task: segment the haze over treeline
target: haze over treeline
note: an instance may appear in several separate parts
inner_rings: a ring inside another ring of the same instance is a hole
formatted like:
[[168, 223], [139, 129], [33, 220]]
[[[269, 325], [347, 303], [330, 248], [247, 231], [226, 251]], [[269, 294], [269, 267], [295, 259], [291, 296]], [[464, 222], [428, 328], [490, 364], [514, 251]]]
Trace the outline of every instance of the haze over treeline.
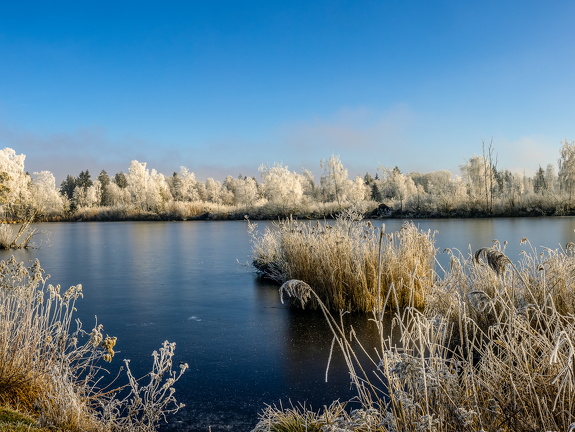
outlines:
[[429, 217], [466, 217], [508, 215], [565, 215], [573, 213], [575, 196], [575, 142], [565, 141], [561, 144], [557, 161], [538, 168], [532, 177], [498, 166], [496, 148], [491, 144], [482, 146], [481, 155], [473, 155], [461, 166], [459, 176], [447, 170], [403, 173], [398, 166], [379, 166], [361, 176], [350, 178], [339, 156], [334, 155], [319, 162], [321, 173], [318, 178], [310, 170], [293, 171], [283, 164], [263, 165], [259, 166], [260, 178], [228, 175], [223, 181], [210, 178], [202, 182], [184, 166], [169, 174], [159, 173], [145, 162], [133, 160], [125, 172], [108, 173], [104, 170], [96, 174], [84, 170], [77, 174], [69, 174], [58, 186], [53, 174], [48, 171], [28, 173], [24, 166], [25, 156], [8, 147], [0, 151], [0, 201], [4, 220], [109, 220], [144, 219], [181, 220], [199, 218], [271, 218], [293, 215], [297, 217], [328, 217], [346, 208], [354, 207], [368, 216]]

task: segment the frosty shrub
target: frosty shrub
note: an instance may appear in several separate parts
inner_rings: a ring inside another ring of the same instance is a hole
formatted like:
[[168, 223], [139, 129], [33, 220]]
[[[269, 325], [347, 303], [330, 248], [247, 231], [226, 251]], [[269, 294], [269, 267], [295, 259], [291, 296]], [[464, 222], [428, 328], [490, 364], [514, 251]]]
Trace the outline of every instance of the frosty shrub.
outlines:
[[143, 386], [126, 367], [129, 384], [120, 389], [103, 391], [98, 387], [105, 362], [113, 361], [116, 338], [103, 334], [103, 325], [96, 323], [90, 333], [84, 330], [80, 321], [74, 318], [76, 303], [83, 295], [81, 285], [73, 286], [63, 293], [60, 287], [46, 283], [49, 278], [37, 260], [28, 266], [12, 257], [7, 261], [0, 261], [0, 403], [28, 412], [37, 419], [39, 424], [74, 431], [127, 430], [152, 431], [166, 414], [180, 409], [174, 398], [173, 385], [188, 366], [183, 364], [178, 373], [172, 371], [172, 361], [175, 345], [166, 342], [159, 352], [155, 352], [153, 370], [146, 376], [151, 382]]

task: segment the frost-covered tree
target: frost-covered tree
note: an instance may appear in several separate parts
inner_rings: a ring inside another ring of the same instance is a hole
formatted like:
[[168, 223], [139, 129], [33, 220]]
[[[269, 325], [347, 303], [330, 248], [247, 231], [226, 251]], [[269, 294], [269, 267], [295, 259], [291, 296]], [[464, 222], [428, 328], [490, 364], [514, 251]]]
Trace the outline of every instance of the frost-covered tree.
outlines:
[[134, 159], [130, 164], [126, 177], [127, 183], [127, 188], [130, 192], [131, 200], [136, 207], [144, 210], [148, 210], [149, 200], [149, 196], [153, 191], [149, 169], [146, 168], [148, 163], [141, 163]]
[[382, 193], [381, 182], [378, 173], [375, 174], [375, 177], [372, 177], [367, 171], [363, 179], [365, 184], [368, 189], [369, 193], [369, 198], [374, 201], [378, 202], [382, 202], [384, 198]]
[[300, 178], [303, 190], [304, 196], [308, 197], [312, 200], [316, 201], [320, 199], [319, 193], [319, 189], [316, 184], [315, 179], [311, 171], [304, 169]]
[[10, 192], [10, 187], [5, 183], [9, 183], [10, 177], [7, 172], [0, 172], [0, 205], [3, 205], [7, 203], [9, 194]]
[[149, 207], [154, 211], [158, 211], [162, 210], [167, 202], [173, 200], [170, 192], [169, 187], [166, 181], [165, 176], [154, 169], [152, 169], [150, 174], [153, 190], [153, 192], [150, 198], [153, 204]]
[[348, 171], [344, 167], [339, 157], [340, 156], [333, 155], [327, 160], [323, 159], [320, 163], [323, 173], [321, 177], [320, 182], [323, 192], [323, 194], [327, 201], [336, 201], [340, 207], [347, 198], [347, 193], [351, 185], [348, 176]]
[[208, 178], [205, 182], [205, 200], [217, 204], [223, 204], [223, 198], [222, 183], [212, 178]]
[[238, 206], [244, 207], [253, 206], [259, 199], [259, 194], [257, 182], [254, 178], [239, 175], [237, 179], [230, 176], [227, 176], [224, 182], [224, 188], [232, 193], [232, 204]]
[[199, 200], [199, 195], [197, 187], [197, 181], [194, 173], [188, 170], [189, 169], [181, 165], [180, 171], [177, 177], [179, 181], [178, 180], [178, 185], [175, 189], [179, 197], [181, 197], [181, 201], [195, 201]]
[[102, 198], [102, 189], [101, 184], [97, 179], [95, 182], [91, 182], [91, 185], [86, 188], [80, 187], [76, 187], [74, 191], [73, 200], [78, 208], [89, 208], [96, 207], [100, 206]]
[[487, 211], [491, 211], [493, 197], [496, 186], [495, 175], [496, 177], [494, 166], [490, 163], [488, 159], [483, 156], [472, 156], [465, 165], [461, 166], [462, 175], [467, 185], [468, 195], [472, 202], [479, 204]]
[[289, 207], [294, 208], [299, 204], [303, 196], [303, 189], [301, 177], [295, 172], [289, 171], [288, 167], [281, 164], [274, 164], [271, 168], [261, 164], [259, 169], [261, 173], [263, 184], [264, 196], [270, 202], [278, 205], [285, 210]]
[[56, 181], [54, 175], [49, 171], [41, 171], [39, 172], [34, 172], [32, 191], [34, 206], [39, 213], [46, 215], [59, 215], [65, 210], [66, 204], [65, 198], [61, 195], [56, 187]]
[[235, 183], [235, 179], [229, 174], [224, 180], [221, 187], [221, 193], [220, 198], [222, 203], [226, 205], [234, 205], [235, 198], [234, 195]]
[[235, 192], [235, 197], [237, 205], [251, 206], [255, 204], [260, 198], [260, 194], [257, 181], [254, 177], [246, 177], [242, 180], [238, 181]]
[[184, 197], [182, 187], [182, 181], [178, 173], [174, 172], [171, 177], [166, 179], [168, 183], [173, 200], [175, 201], [184, 202]]
[[146, 168], [147, 164], [133, 160], [130, 164], [128, 173], [126, 177], [127, 183], [127, 189], [130, 194], [132, 204], [137, 208], [146, 211], [151, 211], [155, 212], [160, 211], [171, 197], [168, 186], [163, 175], [154, 169], [150, 171]]
[[7, 217], [19, 219], [26, 217], [32, 203], [31, 188], [32, 179], [25, 171], [24, 163], [26, 156], [22, 154], [18, 155], [12, 148], [5, 148], [0, 151], [0, 173], [2, 177], [2, 191], [5, 201], [2, 207]]
[[404, 210], [404, 203], [412, 196], [417, 194], [417, 187], [412, 179], [409, 176], [403, 175], [397, 166], [392, 169], [384, 167], [380, 167], [382, 174], [382, 190], [385, 197], [399, 201], [400, 206], [400, 210]]
[[451, 172], [444, 170], [430, 173], [429, 178], [428, 189], [432, 202], [436, 204], [437, 211], [446, 212], [452, 212], [457, 206], [461, 207], [467, 198], [467, 191], [466, 184], [460, 176], [452, 176]]
[[101, 196], [97, 203], [93, 203], [92, 199], [88, 199], [88, 194], [93, 195], [93, 192], [87, 192], [94, 184], [91, 178], [90, 171], [86, 170], [80, 172], [77, 178], [69, 174], [66, 178], [60, 185], [60, 194], [68, 199], [70, 204], [70, 208], [73, 209], [84, 207], [90, 207], [100, 205]]
[[551, 193], [556, 193], [558, 190], [558, 177], [556, 173], [555, 166], [552, 164], [548, 164], [545, 171], [545, 180], [548, 187], [548, 191]]
[[370, 189], [365, 183], [363, 177], [357, 176], [353, 181], [349, 183], [347, 194], [348, 201], [354, 203], [358, 203], [368, 199], [370, 195]]
[[508, 208], [513, 209], [521, 204], [524, 195], [526, 191], [526, 185], [525, 178], [522, 174], [518, 173], [509, 173], [506, 188], [506, 203]]
[[107, 205], [115, 207], [127, 207], [131, 206], [131, 196], [130, 192], [127, 187], [123, 188], [119, 186], [114, 180], [107, 186], [108, 203]]

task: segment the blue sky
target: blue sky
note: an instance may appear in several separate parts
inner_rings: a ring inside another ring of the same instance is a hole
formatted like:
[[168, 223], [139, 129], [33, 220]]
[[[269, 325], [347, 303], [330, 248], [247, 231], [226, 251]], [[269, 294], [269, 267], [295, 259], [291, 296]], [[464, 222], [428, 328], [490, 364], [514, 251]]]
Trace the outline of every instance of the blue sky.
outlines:
[[349, 1], [193, 0], [183, 1], [12, 1], [0, 0], [0, 148], [10, 147], [25, 155], [28, 171], [51, 170], [59, 180], [88, 168], [94, 177], [104, 168], [111, 174], [126, 170], [134, 158], [168, 175], [185, 165], [200, 178], [257, 174], [259, 164], [285, 163], [293, 170], [309, 169], [320, 178], [319, 161], [337, 153], [352, 175], [376, 172], [377, 166], [398, 166], [404, 172], [448, 169], [459, 174], [459, 166], [492, 139], [500, 167], [531, 174], [541, 164], [556, 163], [562, 140], [575, 140], [575, 1]]

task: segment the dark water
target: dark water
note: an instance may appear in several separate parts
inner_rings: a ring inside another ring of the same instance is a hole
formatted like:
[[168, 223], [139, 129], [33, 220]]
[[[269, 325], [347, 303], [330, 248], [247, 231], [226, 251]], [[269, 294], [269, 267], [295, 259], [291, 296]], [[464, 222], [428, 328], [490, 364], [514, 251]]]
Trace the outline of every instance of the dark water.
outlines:
[[[129, 358], [136, 375], [145, 373], [152, 365], [151, 353], [166, 339], [177, 343], [175, 360], [189, 363], [190, 369], [177, 385], [177, 397], [187, 407], [170, 420], [169, 430], [193, 431], [247, 431], [255, 425], [258, 413], [267, 404], [304, 402], [318, 409], [336, 399], [347, 400], [353, 397], [346, 369], [338, 352], [334, 353], [327, 383], [324, 375], [332, 338], [321, 313], [294, 310], [280, 303], [277, 287], [258, 279], [249, 265], [251, 245], [245, 222], [236, 221], [184, 222], [59, 223], [38, 225], [40, 229], [50, 233], [48, 241], [39, 249], [0, 253], [1, 260], [13, 254], [20, 260], [39, 258], [44, 269], [52, 275], [51, 282], [66, 287], [82, 283], [85, 295], [76, 308], [85, 328], [90, 329], [97, 315], [99, 323], [104, 323], [104, 332], [118, 337], [118, 354], [111, 368], [119, 366], [122, 358]], [[575, 218], [535, 219], [510, 219], [452, 220], [424, 220], [415, 222], [423, 229], [439, 230], [435, 242], [439, 250], [449, 247], [468, 253], [470, 244], [473, 249], [491, 245], [492, 240], [508, 241], [507, 253], [515, 261], [519, 256], [521, 237], [528, 237], [534, 246], [557, 247], [575, 239]], [[377, 345], [373, 325], [366, 316], [353, 317], [353, 326], [367, 346]], [[385, 220], [387, 232], [398, 230], [403, 221]]]

